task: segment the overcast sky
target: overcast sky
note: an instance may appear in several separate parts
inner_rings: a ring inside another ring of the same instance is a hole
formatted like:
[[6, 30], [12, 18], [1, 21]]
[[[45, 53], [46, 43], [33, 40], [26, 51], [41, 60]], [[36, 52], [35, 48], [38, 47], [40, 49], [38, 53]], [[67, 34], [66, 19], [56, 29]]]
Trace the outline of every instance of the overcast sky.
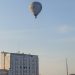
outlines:
[[75, 73], [75, 0], [36, 0], [42, 3], [42, 6], [43, 8], [41, 12], [35, 20], [35, 18], [31, 13], [28, 8], [29, 4], [33, 1], [36, 1], [34, 0], [0, 0], [0, 51], [18, 52], [19, 51], [26, 53], [36, 54], [39, 55], [40, 71], [40, 75], [66, 75], [65, 59], [66, 57], [68, 58], [69, 68], [69, 73]]

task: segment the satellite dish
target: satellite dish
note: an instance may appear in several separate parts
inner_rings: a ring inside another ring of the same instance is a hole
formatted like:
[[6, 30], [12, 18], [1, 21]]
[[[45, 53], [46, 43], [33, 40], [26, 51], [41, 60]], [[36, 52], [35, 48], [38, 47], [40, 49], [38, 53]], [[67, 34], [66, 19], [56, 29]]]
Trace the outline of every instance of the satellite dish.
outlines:
[[42, 9], [42, 4], [39, 2], [35, 2], [37, 1], [33, 2], [29, 5], [29, 8], [32, 13], [35, 17], [36, 19], [38, 15], [41, 11]]

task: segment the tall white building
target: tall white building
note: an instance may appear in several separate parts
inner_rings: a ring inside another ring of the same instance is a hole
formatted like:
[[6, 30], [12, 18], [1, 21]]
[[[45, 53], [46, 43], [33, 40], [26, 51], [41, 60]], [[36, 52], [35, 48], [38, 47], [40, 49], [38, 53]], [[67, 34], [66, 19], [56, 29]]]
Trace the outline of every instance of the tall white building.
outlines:
[[1, 60], [0, 64], [0, 66], [1, 64], [0, 69], [3, 69], [8, 70], [8, 75], [39, 75], [39, 70], [38, 57], [37, 55], [24, 54], [14, 53], [1, 52], [0, 55]]

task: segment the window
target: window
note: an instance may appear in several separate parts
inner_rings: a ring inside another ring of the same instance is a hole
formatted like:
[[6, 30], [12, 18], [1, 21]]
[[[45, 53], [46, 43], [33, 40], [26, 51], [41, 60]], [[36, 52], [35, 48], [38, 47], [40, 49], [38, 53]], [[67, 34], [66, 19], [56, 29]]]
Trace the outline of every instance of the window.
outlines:
[[22, 68], [20, 65], [20, 70]]

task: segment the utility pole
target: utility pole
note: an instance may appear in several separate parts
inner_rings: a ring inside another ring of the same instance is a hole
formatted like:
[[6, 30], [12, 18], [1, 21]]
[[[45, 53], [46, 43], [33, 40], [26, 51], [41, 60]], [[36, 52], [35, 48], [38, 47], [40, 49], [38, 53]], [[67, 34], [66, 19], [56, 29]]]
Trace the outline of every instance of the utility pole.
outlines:
[[68, 68], [67, 57], [66, 59], [66, 69], [67, 75], [68, 75]]

